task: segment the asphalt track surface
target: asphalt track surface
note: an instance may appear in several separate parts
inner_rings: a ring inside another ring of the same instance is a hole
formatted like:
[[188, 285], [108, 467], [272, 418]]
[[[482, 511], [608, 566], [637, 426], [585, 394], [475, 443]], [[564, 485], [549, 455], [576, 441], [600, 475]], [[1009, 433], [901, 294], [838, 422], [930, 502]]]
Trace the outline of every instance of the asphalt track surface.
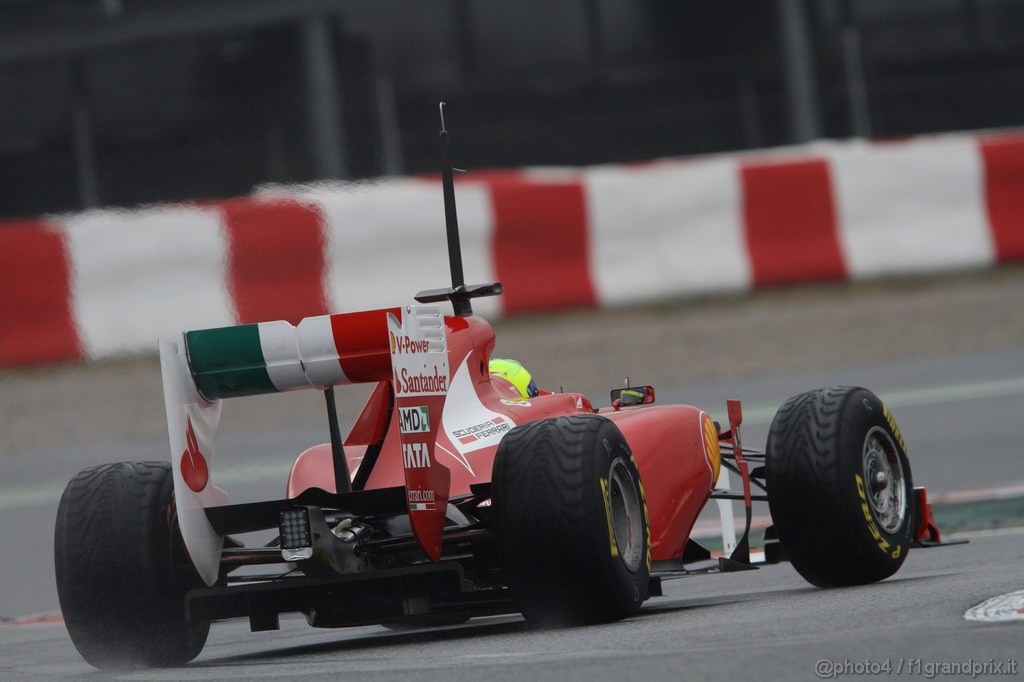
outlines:
[[[915, 481], [936, 493], [1024, 482], [1021, 418], [1024, 414], [1024, 271], [1011, 269], [994, 274], [901, 283], [791, 291], [640, 311], [535, 318], [500, 323], [498, 354], [521, 358], [551, 389], [553, 376], [598, 398], [620, 373], [657, 384], [659, 402], [693, 402], [723, 419], [725, 398], [743, 398], [747, 410], [746, 444], [762, 446], [775, 407], [789, 395], [817, 386], [852, 383], [869, 386], [891, 405], [908, 443]], [[811, 588], [786, 564], [748, 573], [692, 577], [666, 584], [666, 597], [651, 600], [638, 618], [608, 626], [536, 632], [515, 617], [475, 620], [464, 627], [396, 634], [376, 627], [323, 632], [308, 628], [302, 620], [283, 620], [281, 632], [250, 634], [246, 623], [215, 624], [205, 652], [187, 669], [129, 674], [124, 679], [335, 679], [346, 671], [362, 679], [702, 679], [712, 677], [814, 679], [818, 659], [897, 665], [899, 660], [1007, 662], [1024, 650], [1024, 622], [996, 625], [965, 622], [963, 611], [992, 596], [1024, 588], [1024, 534], [975, 536], [969, 546], [913, 551], [898, 576], [872, 587], [824, 591]], [[0, 576], [0, 618], [56, 610], [52, 571], [52, 530], [57, 500], [66, 481], [80, 468], [104, 461], [167, 458], [158, 368], [150, 358], [101, 365], [0, 372], [0, 400], [5, 474], [0, 484]], [[294, 396], [247, 399], [245, 409], [226, 406], [224, 436], [214, 473], [238, 502], [280, 496], [292, 453], [325, 438], [321, 404], [313, 392]], [[92, 669], [79, 659], [61, 624], [0, 627], [0, 679], [88, 677]], [[923, 676], [905, 661], [902, 676]], [[343, 422], [354, 409], [345, 402]]]
[[[1020, 589], [1024, 546], [1020, 533], [973, 538], [970, 545], [912, 551], [899, 575], [876, 585], [823, 591], [806, 584], [788, 564], [771, 566], [752, 572], [690, 577], [666, 583], [665, 597], [652, 599], [637, 617], [616, 624], [551, 631], [533, 631], [518, 617], [477, 619], [463, 626], [399, 634], [375, 626], [336, 631], [314, 631], [301, 620], [283, 620], [280, 632], [250, 634], [246, 622], [215, 625], [203, 654], [186, 668], [138, 672], [117, 677], [130, 680], [220, 680], [243, 679], [331, 680], [579, 680], [816, 679], [815, 668], [819, 660], [898, 666], [903, 659], [904, 678], [924, 677], [909, 671], [915, 659], [920, 667], [967, 660], [1006, 663], [1020, 660], [1024, 623], [982, 624], [965, 621], [963, 611], [991, 595]], [[61, 625], [10, 628], [0, 631], [0, 675], [9, 680], [99, 676], [78, 658]]]

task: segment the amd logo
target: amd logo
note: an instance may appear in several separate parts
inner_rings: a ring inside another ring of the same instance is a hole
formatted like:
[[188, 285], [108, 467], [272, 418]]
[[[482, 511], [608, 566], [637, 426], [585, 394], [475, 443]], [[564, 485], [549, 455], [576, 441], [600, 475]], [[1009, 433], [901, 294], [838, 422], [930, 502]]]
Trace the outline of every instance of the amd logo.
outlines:
[[399, 408], [399, 414], [400, 430], [402, 434], [415, 433], [424, 433], [429, 432], [430, 428], [429, 423], [429, 412], [427, 406], [418, 406], [416, 407], [403, 407]]

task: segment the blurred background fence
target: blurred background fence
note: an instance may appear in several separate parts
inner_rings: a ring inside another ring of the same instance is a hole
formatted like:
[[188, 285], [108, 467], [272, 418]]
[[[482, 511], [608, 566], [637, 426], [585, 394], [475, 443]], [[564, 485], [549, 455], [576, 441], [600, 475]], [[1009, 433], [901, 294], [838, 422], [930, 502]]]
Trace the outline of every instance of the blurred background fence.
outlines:
[[1019, 0], [720, 0], [716, 2], [665, 0], [432, 0], [0, 0], [0, 218], [247, 194], [260, 185], [434, 172], [436, 165], [436, 102], [450, 102], [459, 164], [472, 168], [595, 164], [776, 146], [823, 138], [889, 138], [925, 133], [1022, 125], [1024, 112], [1024, 3]]

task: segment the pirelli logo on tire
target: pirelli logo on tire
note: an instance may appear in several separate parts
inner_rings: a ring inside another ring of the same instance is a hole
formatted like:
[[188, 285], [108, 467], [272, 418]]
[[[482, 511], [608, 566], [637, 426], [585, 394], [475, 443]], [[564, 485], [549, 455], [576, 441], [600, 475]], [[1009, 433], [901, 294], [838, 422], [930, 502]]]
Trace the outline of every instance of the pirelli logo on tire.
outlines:
[[[637, 478], [637, 483], [640, 495], [640, 500], [643, 510], [644, 517], [647, 521], [646, 526], [646, 554], [645, 559], [647, 571], [651, 571], [652, 561], [651, 539], [650, 524], [650, 520], [644, 487], [641, 479]], [[634, 453], [630, 453], [630, 460], [635, 468], [639, 473], [639, 468], [636, 461]]]
[[887, 405], [883, 404], [883, 413], [887, 423], [901, 448], [905, 455], [907, 452], [906, 445], [898, 425], [896, 422]]
[[[858, 495], [861, 501], [861, 509], [870, 533], [876, 544], [883, 553], [889, 554], [889, 550], [892, 546], [885, 538], [874, 519], [867, 498], [864, 482], [860, 474], [855, 474], [855, 478]], [[900, 558], [901, 548], [898, 544], [891, 554], [892, 559]]]
[[600, 482], [606, 517], [609, 539], [610, 551], [612, 557], [619, 557], [619, 551], [614, 532], [612, 516], [609, 499], [610, 499], [609, 492], [608, 481], [605, 477], [601, 477]]

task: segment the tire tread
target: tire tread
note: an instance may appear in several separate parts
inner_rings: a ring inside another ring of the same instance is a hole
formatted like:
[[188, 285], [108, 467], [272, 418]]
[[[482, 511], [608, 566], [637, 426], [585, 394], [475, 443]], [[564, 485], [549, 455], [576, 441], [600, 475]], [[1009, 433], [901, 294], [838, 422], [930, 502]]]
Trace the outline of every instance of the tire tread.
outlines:
[[[809, 391], [790, 398], [779, 408], [772, 423], [767, 446], [767, 484], [772, 519], [786, 552], [797, 571], [812, 584], [825, 587], [870, 583], [884, 578], [896, 571], [906, 555], [903, 551], [898, 561], [891, 561], [876, 551], [865, 551], [865, 523], [858, 516], [862, 510], [847, 470], [860, 464], [848, 460], [854, 450], [858, 451], [865, 435], [852, 427], [852, 415], [859, 401], [870, 401], [881, 414], [882, 404], [871, 392], [859, 387], [840, 386]], [[909, 463], [904, 463], [906, 474], [909, 481]]]
[[173, 504], [173, 480], [168, 462], [127, 462], [95, 466], [82, 471], [70, 481], [62, 496], [58, 510], [54, 539], [56, 576], [59, 600], [73, 643], [87, 662], [101, 669], [180, 665], [194, 658], [204, 646], [210, 624], [190, 624], [185, 623], [183, 594], [188, 585], [181, 585], [172, 563], [176, 529]]

